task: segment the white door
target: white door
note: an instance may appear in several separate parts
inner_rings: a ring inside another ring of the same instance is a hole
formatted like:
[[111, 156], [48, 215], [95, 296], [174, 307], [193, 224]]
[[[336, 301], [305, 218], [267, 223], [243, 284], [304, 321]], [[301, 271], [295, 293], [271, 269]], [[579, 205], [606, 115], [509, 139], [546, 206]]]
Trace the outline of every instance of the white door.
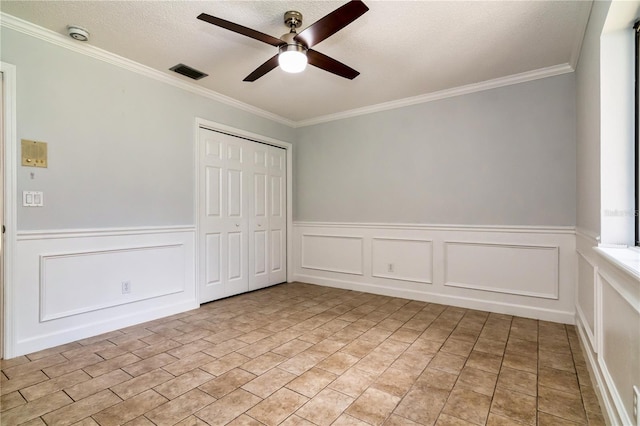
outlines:
[[200, 212], [199, 240], [200, 244], [200, 299], [202, 303], [286, 281], [286, 150], [272, 146], [205, 129], [200, 129]]
[[200, 278], [200, 302], [213, 300], [248, 291], [247, 259], [248, 261], [247, 181], [244, 168], [248, 158], [247, 151], [243, 140], [217, 132], [200, 129], [200, 165], [201, 169], [200, 202]]
[[286, 188], [286, 150], [280, 148], [258, 143], [254, 143], [252, 191], [253, 195], [250, 207], [251, 215], [249, 228], [250, 232], [250, 289], [254, 290], [286, 281]]
[[269, 158], [270, 146], [264, 144], [254, 143], [253, 147], [251, 179], [251, 203], [250, 207], [251, 215], [249, 222], [250, 237], [249, 265], [250, 289], [253, 290], [265, 287], [271, 284], [269, 278], [269, 192], [268, 188], [269, 182]]
[[276, 284], [286, 281], [286, 242], [287, 238], [286, 231], [286, 202], [286, 150], [281, 148], [274, 147], [270, 147], [269, 158], [269, 228], [269, 278], [270, 284]]

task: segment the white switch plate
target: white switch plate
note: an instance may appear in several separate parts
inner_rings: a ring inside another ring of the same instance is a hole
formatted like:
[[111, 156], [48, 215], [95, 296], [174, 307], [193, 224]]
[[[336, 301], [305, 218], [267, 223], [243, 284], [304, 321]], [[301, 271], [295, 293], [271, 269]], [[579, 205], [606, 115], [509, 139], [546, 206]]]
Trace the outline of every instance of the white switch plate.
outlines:
[[42, 207], [44, 204], [43, 195], [43, 191], [23, 191], [23, 207]]

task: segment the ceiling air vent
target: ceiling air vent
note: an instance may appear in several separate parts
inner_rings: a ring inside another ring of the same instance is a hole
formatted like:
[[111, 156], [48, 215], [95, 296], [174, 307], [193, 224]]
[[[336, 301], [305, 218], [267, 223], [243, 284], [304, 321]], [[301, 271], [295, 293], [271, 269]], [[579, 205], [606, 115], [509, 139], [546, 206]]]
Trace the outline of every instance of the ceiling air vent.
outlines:
[[173, 71], [195, 80], [199, 80], [209, 75], [202, 72], [181, 63], [169, 68]]

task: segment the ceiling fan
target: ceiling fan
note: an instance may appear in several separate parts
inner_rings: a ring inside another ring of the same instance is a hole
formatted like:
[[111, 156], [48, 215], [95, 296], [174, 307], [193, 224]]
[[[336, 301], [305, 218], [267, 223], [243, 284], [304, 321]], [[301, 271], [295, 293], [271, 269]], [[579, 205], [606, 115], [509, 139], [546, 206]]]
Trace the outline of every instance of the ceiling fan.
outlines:
[[226, 20], [203, 13], [199, 14], [198, 19], [257, 40], [279, 48], [279, 52], [260, 66], [242, 81], [252, 82], [268, 73], [279, 65], [284, 71], [293, 73], [303, 71], [307, 63], [347, 79], [353, 79], [358, 76], [359, 72], [342, 63], [311, 48], [348, 25], [370, 9], [360, 0], [352, 0], [322, 18], [299, 33], [295, 30], [302, 25], [302, 13], [295, 11], [287, 11], [284, 15], [284, 24], [290, 27], [290, 32], [278, 38], [269, 35]]

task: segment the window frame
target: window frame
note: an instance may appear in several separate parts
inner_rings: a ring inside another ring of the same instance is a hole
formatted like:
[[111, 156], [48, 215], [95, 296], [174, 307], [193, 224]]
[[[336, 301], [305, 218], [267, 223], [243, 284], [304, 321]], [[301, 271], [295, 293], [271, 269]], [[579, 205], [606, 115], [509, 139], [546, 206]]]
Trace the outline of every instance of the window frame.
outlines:
[[634, 213], [635, 219], [635, 232], [634, 241], [636, 247], [640, 247], [640, 158], [640, 19], [634, 23], [633, 27], [635, 35], [635, 74], [634, 83], [635, 97], [634, 142], [634, 169], [635, 173], [634, 180], [634, 199], [635, 209]]

